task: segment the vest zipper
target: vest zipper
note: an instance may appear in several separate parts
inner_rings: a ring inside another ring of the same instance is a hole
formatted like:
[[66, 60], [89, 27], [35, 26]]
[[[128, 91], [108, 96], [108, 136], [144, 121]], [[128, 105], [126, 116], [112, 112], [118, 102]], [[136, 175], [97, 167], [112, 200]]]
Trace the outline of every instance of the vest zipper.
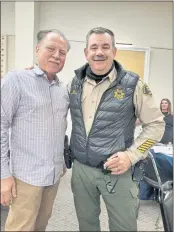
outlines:
[[81, 99], [78, 100], [79, 102], [80, 109], [82, 117], [83, 125], [83, 127], [85, 132], [86, 138], [86, 142], [87, 140], [87, 138], [85, 125], [83, 115], [82, 105], [81, 101], [82, 93], [82, 82], [80, 85], [81, 90], [80, 91], [80, 97], [79, 98]]
[[[91, 128], [88, 134], [88, 136], [86, 136], [87, 140], [86, 141], [86, 151], [87, 149], [86, 157], [86, 162], [90, 167], [90, 165], [88, 161], [88, 150], [87, 148], [89, 143], [89, 138], [91, 131], [93, 127], [93, 125], [95, 121], [96, 116], [98, 112], [100, 106], [104, 97], [106, 92], [111, 89], [117, 86], [119, 82], [122, 78], [122, 77], [125, 75], [121, 76], [117, 79], [115, 85], [114, 83], [113, 87], [111, 83], [111, 87], [110, 87], [106, 90], [105, 91], [102, 96], [99, 104], [95, 113]], [[81, 109], [81, 113], [83, 113], [82, 110], [82, 106], [80, 107]], [[84, 124], [84, 119], [83, 122]], [[82, 94], [82, 91], [81, 92]], [[82, 115], [83, 117], [83, 114]]]

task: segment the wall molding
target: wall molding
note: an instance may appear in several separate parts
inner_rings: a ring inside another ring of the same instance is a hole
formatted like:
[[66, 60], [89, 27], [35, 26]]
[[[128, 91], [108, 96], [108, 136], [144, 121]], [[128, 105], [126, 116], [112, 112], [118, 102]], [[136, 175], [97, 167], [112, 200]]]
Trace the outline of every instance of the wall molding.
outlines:
[[7, 36], [5, 35], [1, 35], [1, 78], [6, 74], [7, 70]]

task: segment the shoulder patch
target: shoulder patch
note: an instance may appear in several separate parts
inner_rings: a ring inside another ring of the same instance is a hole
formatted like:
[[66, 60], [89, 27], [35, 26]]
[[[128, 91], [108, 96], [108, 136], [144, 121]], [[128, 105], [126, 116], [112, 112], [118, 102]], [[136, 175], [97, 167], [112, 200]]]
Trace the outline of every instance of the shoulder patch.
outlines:
[[75, 89], [71, 91], [71, 94], [77, 94], [76, 90]]
[[146, 95], [152, 96], [152, 93], [147, 84], [145, 83], [143, 86], [143, 93]]

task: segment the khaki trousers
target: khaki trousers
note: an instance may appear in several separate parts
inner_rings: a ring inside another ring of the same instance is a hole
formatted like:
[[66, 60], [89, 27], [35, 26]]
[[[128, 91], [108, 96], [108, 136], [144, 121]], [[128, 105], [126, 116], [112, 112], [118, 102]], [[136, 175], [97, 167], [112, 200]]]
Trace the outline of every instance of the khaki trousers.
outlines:
[[5, 231], [45, 231], [46, 227], [51, 216], [54, 201], [57, 193], [59, 182], [59, 181], [54, 185], [46, 187], [39, 187], [28, 184], [18, 179], [15, 179], [16, 183], [17, 193], [17, 198], [13, 199], [12, 203], [9, 208], [9, 211], [5, 226]]

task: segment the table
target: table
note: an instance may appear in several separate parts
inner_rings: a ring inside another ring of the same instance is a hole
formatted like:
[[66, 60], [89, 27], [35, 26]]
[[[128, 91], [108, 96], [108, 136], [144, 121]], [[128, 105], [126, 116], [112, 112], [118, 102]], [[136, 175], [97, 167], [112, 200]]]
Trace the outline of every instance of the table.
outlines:
[[[169, 180], [173, 180], [173, 156], [171, 155], [161, 153], [159, 152], [157, 153], [153, 150], [155, 149], [152, 149], [150, 150], [153, 155], [156, 162], [156, 163], [159, 173], [162, 183], [163, 183]], [[140, 188], [139, 199], [142, 200], [153, 200], [154, 198], [154, 191], [153, 187], [150, 186], [143, 181], [141, 181], [140, 184]]]

